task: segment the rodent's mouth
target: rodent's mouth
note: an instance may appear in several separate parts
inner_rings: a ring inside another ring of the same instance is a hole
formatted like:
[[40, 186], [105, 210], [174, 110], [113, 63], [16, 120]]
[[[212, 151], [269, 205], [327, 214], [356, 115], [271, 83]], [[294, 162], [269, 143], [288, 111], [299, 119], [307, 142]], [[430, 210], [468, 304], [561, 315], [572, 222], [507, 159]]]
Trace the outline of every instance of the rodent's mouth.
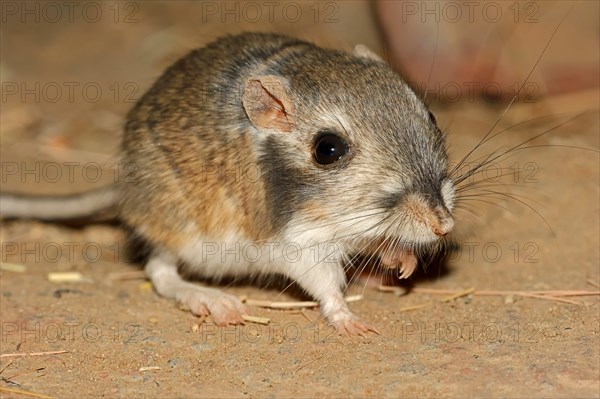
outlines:
[[420, 241], [408, 241], [398, 236], [379, 236], [364, 238], [359, 242], [354, 241], [352, 244], [356, 252], [370, 259], [376, 256], [380, 261], [379, 265], [386, 269], [399, 269], [399, 278], [408, 278], [416, 269], [418, 262], [418, 258], [424, 255], [430, 255], [439, 251], [441, 247], [445, 246], [450, 242], [447, 237], [440, 237], [432, 234], [430, 239], [423, 239]]
[[369, 241], [369, 244], [364, 247], [361, 252], [365, 254], [378, 256], [383, 266], [389, 269], [400, 269], [399, 278], [407, 278], [413, 273], [417, 266], [418, 260], [415, 254], [416, 249], [414, 245], [403, 243], [393, 239], [379, 239]]

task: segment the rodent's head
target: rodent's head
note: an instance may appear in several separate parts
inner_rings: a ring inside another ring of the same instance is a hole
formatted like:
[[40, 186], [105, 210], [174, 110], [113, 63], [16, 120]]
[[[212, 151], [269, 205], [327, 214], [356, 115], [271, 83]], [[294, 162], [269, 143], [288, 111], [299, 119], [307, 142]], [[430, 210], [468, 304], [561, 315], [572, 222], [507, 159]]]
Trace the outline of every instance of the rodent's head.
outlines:
[[250, 122], [260, 131], [261, 165], [268, 170], [268, 201], [277, 225], [288, 237], [304, 243], [334, 241], [350, 254], [365, 253], [378, 255], [387, 266], [393, 267], [408, 253], [418, 252], [432, 247], [453, 228], [454, 186], [448, 175], [448, 163], [444, 137], [430, 111], [395, 71], [361, 45], [356, 48], [353, 55], [311, 46], [287, 55], [286, 62], [278, 62], [264, 69], [266, 73], [247, 79], [242, 103]]

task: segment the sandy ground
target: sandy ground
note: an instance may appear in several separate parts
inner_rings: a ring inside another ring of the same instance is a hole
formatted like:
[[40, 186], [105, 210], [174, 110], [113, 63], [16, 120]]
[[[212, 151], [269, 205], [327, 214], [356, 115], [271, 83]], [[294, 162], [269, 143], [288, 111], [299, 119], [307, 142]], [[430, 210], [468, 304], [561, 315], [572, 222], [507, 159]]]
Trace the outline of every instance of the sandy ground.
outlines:
[[[125, 235], [117, 225], [103, 224], [75, 227], [30, 221], [3, 222], [1, 226], [2, 262], [26, 266], [22, 271], [1, 270], [0, 394], [4, 397], [26, 397], [9, 389], [63, 397], [600, 397], [600, 304], [598, 295], [551, 298], [527, 297], [513, 292], [558, 291], [598, 291], [600, 255], [599, 126], [597, 89], [514, 104], [504, 116], [495, 131], [532, 119], [505, 132], [477, 150], [472, 159], [516, 145], [548, 129], [557, 128], [528, 145], [534, 148], [513, 152], [477, 176], [483, 183], [457, 212], [456, 240], [463, 244], [440, 265], [432, 265], [404, 284], [403, 296], [362, 284], [349, 287], [348, 294], [362, 294], [364, 298], [351, 304], [352, 311], [381, 330], [377, 336], [342, 338], [324, 324], [317, 309], [288, 311], [253, 308], [256, 315], [271, 319], [268, 326], [250, 323], [242, 327], [219, 328], [178, 308], [172, 301], [158, 297], [144, 278], [114, 279], [115, 273], [140, 271], [140, 265], [127, 261]], [[141, 8], [137, 17], [142, 21], [131, 27], [104, 17], [98, 24], [13, 22], [3, 26], [2, 91], [10, 89], [5, 83], [40, 82], [39, 98], [11, 96], [2, 99], [2, 190], [57, 193], [79, 191], [112, 181], [114, 169], [108, 166], [96, 180], [92, 163], [109, 165], [118, 143], [120, 123], [132, 100], [147, 88], [162, 69], [188, 49], [217, 35], [212, 24], [195, 24], [194, 16], [179, 9]], [[504, 110], [501, 104], [464, 99], [454, 104], [433, 104], [439, 124], [447, 133], [454, 161], [470, 151]], [[341, 42], [340, 33], [347, 28], [346, 43], [364, 42], [377, 49], [376, 28], [366, 25], [363, 38], [352, 28], [319, 24], [310, 34], [330, 38], [324, 42]], [[98, 83], [104, 93], [96, 103], [76, 89], [74, 102], [64, 95], [59, 101], [51, 102], [50, 82]], [[279, 289], [240, 285], [223, 288], [230, 293], [254, 299], [290, 301], [301, 297]], [[50, 282], [47, 273], [79, 271], [85, 280], [77, 283]], [[303, 34], [312, 24], [279, 24], [291, 33]], [[478, 291], [450, 300], [443, 290], [463, 291], [472, 288]], [[63, 350], [67, 353], [14, 357], [4, 355]], [[342, 9], [340, 16], [349, 20], [359, 11]], [[86, 37], [94, 38], [95, 47], [81, 44]], [[581, 48], [581, 53], [598, 52], [598, 48]], [[66, 162], [74, 162], [72, 180]], [[487, 297], [484, 291], [505, 291]], [[176, 27], [166, 22], [175, 19], [181, 22]], [[54, 179], [57, 164], [63, 174]], [[506, 176], [498, 182], [500, 167]]]

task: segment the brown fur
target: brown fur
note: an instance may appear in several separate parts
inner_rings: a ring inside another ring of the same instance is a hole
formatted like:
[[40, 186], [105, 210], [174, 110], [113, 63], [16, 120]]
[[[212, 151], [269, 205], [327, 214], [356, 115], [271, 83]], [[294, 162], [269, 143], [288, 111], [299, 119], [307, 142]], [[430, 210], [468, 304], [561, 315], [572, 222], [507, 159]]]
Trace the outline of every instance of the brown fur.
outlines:
[[[181, 256], [195, 265], [189, 270], [211, 277], [232, 273], [275, 272], [289, 276], [321, 303], [324, 315], [350, 333], [362, 333], [373, 328], [356, 321], [343, 302], [341, 290], [345, 282], [341, 264], [323, 264], [303, 257], [300, 263], [284, 263], [281, 258], [251, 266], [219, 262], [203, 263], [196, 258], [206, 240], [231, 243], [271, 241], [309, 245], [331, 242], [339, 244], [338, 262], [357, 252], [374, 252], [390, 267], [398, 267], [402, 277], [408, 277], [417, 265], [415, 250], [438, 240], [433, 231], [443, 223], [451, 229], [451, 202], [441, 194], [443, 183], [448, 183], [447, 160], [443, 137], [422, 101], [418, 99], [401, 77], [369, 50], [359, 46], [353, 54], [323, 48], [285, 36], [262, 34], [245, 34], [223, 38], [187, 55], [168, 69], [128, 115], [123, 148], [125, 162], [136, 165], [137, 175], [121, 185], [121, 219], [156, 249], [165, 250], [151, 259], [146, 268], [159, 293], [184, 301], [199, 315], [208, 309], [224, 323], [239, 323], [240, 301], [187, 285], [173, 274], [173, 261]], [[320, 161], [315, 154], [321, 137], [333, 137], [346, 152], [332, 163]], [[248, 170], [256, 173], [253, 179], [245, 174]]]

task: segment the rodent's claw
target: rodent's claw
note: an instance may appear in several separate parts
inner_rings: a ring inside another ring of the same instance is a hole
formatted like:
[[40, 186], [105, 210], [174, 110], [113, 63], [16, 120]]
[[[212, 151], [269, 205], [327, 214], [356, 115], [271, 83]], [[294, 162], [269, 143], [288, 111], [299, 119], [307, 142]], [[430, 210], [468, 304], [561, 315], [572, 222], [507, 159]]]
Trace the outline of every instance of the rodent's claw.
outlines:
[[401, 279], [405, 279], [411, 276], [416, 269], [418, 261], [415, 255], [410, 252], [406, 252], [402, 258], [402, 263], [400, 268], [400, 272], [398, 276]]
[[353, 317], [349, 319], [343, 320], [336, 323], [338, 332], [339, 335], [346, 336], [355, 336], [357, 335], [365, 337], [369, 331], [375, 333], [379, 335], [380, 333], [376, 328], [357, 319]]
[[417, 258], [412, 251], [399, 247], [395, 247], [388, 243], [382, 243], [384, 244], [379, 244], [375, 247], [375, 251], [379, 253], [383, 266], [390, 269], [397, 268], [399, 269], [398, 278], [405, 279], [411, 276], [416, 269], [418, 262]]
[[195, 315], [201, 317], [205, 317], [211, 314], [208, 308], [202, 303], [198, 303], [197, 305], [189, 304], [190, 311]]
[[245, 322], [242, 315], [248, 313], [246, 306], [242, 304], [238, 298], [225, 294], [213, 302], [210, 307], [210, 311], [214, 322], [219, 326], [244, 324]]
[[210, 314], [215, 324], [220, 326], [245, 324], [242, 314], [248, 314], [249, 312], [245, 305], [236, 297], [216, 290], [210, 291], [206, 289], [199, 289], [190, 293], [185, 299], [185, 303], [193, 314], [200, 316], [206, 316]]
[[355, 335], [365, 336], [370, 331], [379, 334], [379, 332], [372, 326], [361, 321], [355, 316], [349, 310], [341, 292], [339, 292], [324, 299], [321, 304], [321, 309], [323, 314], [328, 321], [335, 325], [339, 335], [346, 336], [357, 336]]
[[212, 314], [212, 318], [215, 324], [219, 326], [236, 325], [241, 325], [246, 324], [242, 316], [243, 315], [236, 311], [231, 311], [226, 313], [217, 315]]

